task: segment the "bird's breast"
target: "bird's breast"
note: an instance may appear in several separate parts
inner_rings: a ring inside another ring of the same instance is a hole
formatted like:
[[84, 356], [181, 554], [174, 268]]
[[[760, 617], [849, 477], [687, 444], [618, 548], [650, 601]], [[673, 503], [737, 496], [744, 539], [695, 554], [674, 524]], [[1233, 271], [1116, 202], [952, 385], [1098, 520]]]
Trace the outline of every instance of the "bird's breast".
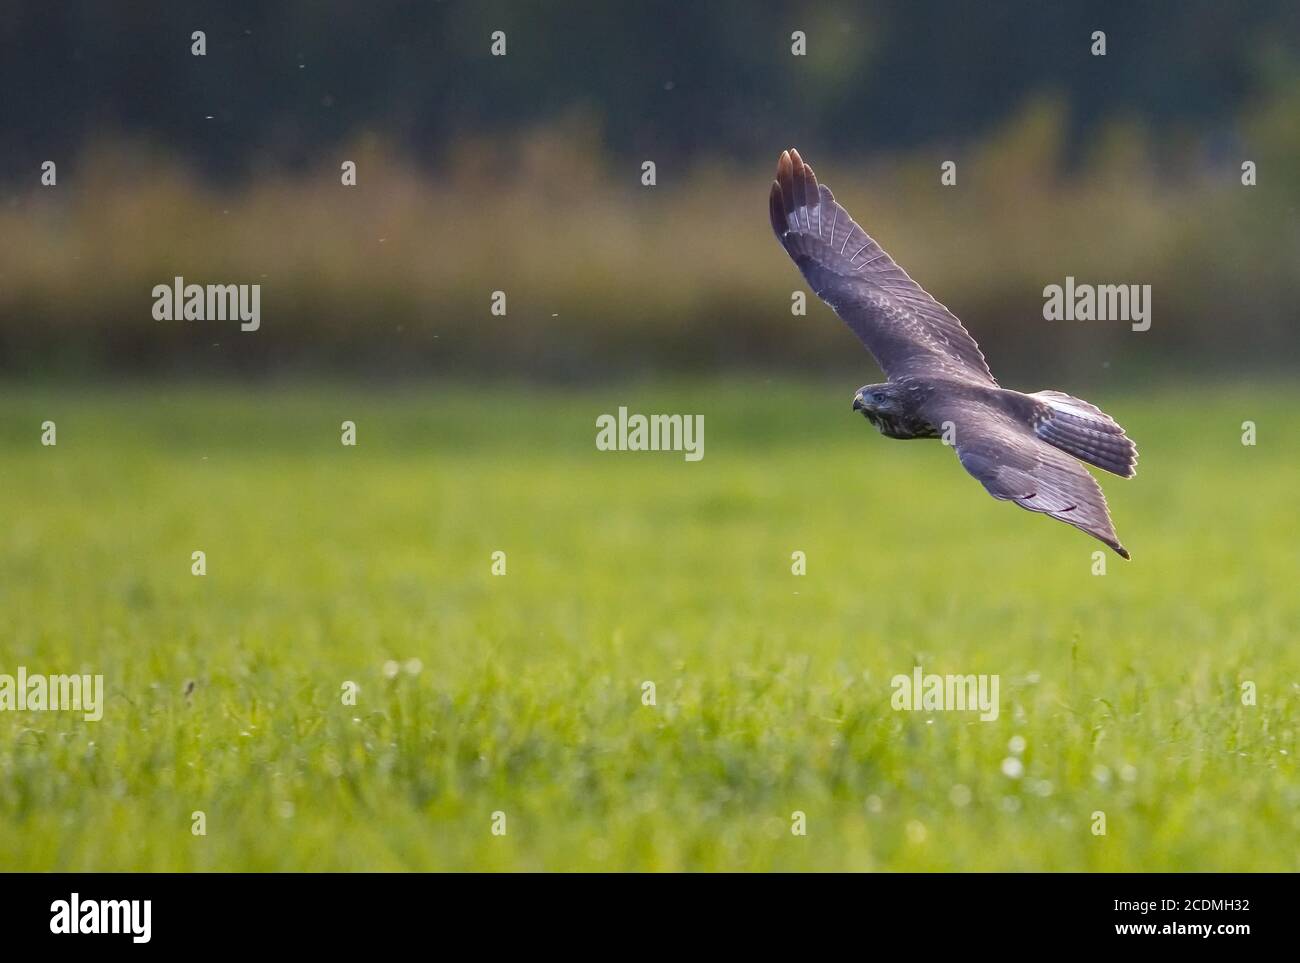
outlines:
[[941, 436], [936, 428], [923, 419], [901, 415], [878, 412], [868, 412], [868, 418], [884, 437], [903, 440], [926, 438], [936, 438]]

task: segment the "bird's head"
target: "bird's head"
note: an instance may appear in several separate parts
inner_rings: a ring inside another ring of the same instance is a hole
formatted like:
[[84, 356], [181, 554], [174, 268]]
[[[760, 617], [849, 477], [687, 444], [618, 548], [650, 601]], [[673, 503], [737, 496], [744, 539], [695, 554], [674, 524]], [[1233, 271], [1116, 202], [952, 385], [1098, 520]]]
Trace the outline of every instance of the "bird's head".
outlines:
[[889, 384], [885, 384], [865, 385], [857, 391], [853, 400], [853, 410], [858, 411], [874, 423], [879, 415], [889, 416], [900, 412], [899, 400]]

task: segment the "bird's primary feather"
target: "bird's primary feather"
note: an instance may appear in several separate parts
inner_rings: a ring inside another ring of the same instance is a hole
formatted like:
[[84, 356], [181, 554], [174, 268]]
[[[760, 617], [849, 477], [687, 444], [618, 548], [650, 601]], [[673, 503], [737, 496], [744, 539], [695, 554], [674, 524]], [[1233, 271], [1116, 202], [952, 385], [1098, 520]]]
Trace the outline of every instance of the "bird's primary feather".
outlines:
[[833, 308], [861, 340], [890, 379], [915, 374], [948, 373], [997, 385], [977, 344], [956, 317], [918, 285], [850, 216], [825, 185], [819, 185], [811, 168], [803, 162], [796, 150], [783, 152], [771, 190], [770, 213], [776, 235], [816, 293]]

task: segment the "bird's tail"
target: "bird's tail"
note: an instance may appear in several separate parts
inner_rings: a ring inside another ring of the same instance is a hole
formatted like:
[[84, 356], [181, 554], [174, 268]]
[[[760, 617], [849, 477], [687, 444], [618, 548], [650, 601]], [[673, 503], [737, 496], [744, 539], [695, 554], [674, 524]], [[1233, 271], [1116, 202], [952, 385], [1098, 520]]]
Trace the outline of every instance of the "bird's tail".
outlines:
[[1112, 418], [1090, 403], [1058, 391], [1044, 390], [1027, 395], [1037, 402], [1033, 416], [1033, 428], [1038, 437], [1073, 456], [1090, 464], [1125, 478], [1136, 475], [1137, 447]]

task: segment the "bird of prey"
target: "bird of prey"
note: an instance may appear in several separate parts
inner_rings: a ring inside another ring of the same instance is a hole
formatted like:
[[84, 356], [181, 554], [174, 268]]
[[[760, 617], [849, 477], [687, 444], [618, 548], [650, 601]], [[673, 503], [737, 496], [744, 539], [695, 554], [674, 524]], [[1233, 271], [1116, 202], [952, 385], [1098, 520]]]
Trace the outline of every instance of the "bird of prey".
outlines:
[[998, 386], [977, 344], [958, 319], [917, 284], [852, 218], [794, 149], [782, 153], [770, 194], [770, 217], [776, 236], [816, 294], [838, 314], [872, 354], [889, 380], [859, 388], [852, 405], [884, 435], [894, 439], [941, 438], [955, 448], [961, 464], [992, 496], [1063, 521], [1101, 540], [1126, 560], [1130, 557], [1116, 535], [1101, 488], [1079, 460], [1126, 478], [1136, 474], [1137, 448], [1112, 418], [1087, 402], [1054, 389], [1023, 393]]

